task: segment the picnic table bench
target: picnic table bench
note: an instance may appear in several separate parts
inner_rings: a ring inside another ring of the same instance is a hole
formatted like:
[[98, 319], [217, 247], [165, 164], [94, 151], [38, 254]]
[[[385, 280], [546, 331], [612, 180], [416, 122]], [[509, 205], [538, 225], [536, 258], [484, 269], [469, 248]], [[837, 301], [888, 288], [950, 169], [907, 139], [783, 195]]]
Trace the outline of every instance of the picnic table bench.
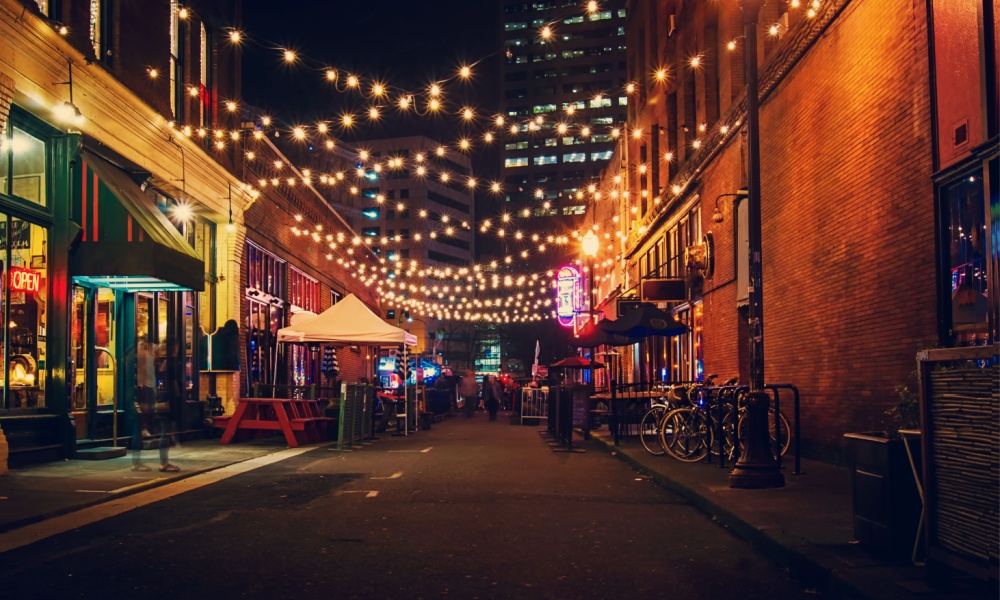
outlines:
[[327, 439], [327, 428], [336, 419], [321, 416], [319, 406], [315, 400], [282, 398], [240, 398], [232, 416], [215, 417], [215, 426], [225, 428], [219, 444], [227, 445], [231, 442], [246, 437], [256, 438], [262, 431], [281, 431], [284, 435], [288, 446], [294, 448], [303, 444], [316, 443]]

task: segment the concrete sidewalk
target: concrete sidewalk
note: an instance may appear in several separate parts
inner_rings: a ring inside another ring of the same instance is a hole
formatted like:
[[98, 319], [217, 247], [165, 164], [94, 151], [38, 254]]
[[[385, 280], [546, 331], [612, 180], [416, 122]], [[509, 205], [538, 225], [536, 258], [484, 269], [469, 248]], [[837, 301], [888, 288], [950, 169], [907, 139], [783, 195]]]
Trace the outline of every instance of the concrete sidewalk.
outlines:
[[828, 597], [852, 599], [949, 600], [998, 597], [998, 591], [977, 580], [958, 578], [946, 589], [931, 589], [926, 584], [923, 569], [910, 564], [895, 564], [871, 554], [853, 539], [850, 470], [817, 461], [802, 460], [802, 474], [792, 475], [791, 459], [784, 464], [786, 487], [762, 491], [729, 488], [729, 469], [703, 463], [685, 463], [668, 456], [654, 456], [646, 452], [637, 438], [623, 439], [617, 448], [608, 430], [591, 431], [591, 446], [603, 448], [666, 487], [679, 493], [739, 536], [751, 542], [778, 564], [788, 569], [791, 575]]
[[167, 473], [158, 471], [158, 450], [143, 450], [141, 459], [151, 471], [131, 471], [131, 455], [107, 460], [73, 460], [43, 464], [12, 470], [8, 476], [0, 478], [0, 533], [106, 501], [169, 483], [181, 479], [285, 449], [287, 445], [282, 438], [277, 437], [224, 446], [216, 439], [210, 439], [185, 442], [170, 449], [170, 462], [181, 468], [179, 472]]

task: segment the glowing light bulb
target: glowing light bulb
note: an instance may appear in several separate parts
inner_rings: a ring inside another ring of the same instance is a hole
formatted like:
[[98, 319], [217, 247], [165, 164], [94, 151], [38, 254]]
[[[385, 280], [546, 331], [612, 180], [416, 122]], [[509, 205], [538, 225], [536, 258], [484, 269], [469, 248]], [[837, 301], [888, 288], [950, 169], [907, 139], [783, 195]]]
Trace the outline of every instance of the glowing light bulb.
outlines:
[[156, 79], [159, 75], [159, 71], [157, 69], [153, 68], [149, 68], [147, 72], [149, 77], [152, 79]]
[[304, 128], [300, 126], [295, 126], [292, 131], [294, 138], [298, 140], [304, 140], [306, 137], [306, 132]]
[[435, 83], [430, 86], [429, 91], [429, 95], [433, 98], [437, 98], [441, 93], [441, 89], [439, 85]]
[[229, 38], [231, 42], [236, 43], [240, 43], [242, 40], [242, 33], [237, 30], [232, 30], [229, 34]]
[[494, 193], [500, 193], [502, 188], [501, 189], [501, 184], [498, 182], [492, 182], [490, 186], [490, 190]]
[[661, 68], [654, 72], [654, 77], [656, 81], [661, 82], [665, 81], [667, 78], [667, 68]]
[[729, 51], [733, 51], [737, 48], [736, 47], [737, 44], [735, 40], [732, 40], [727, 43], [727, 48]]
[[484, 135], [484, 142], [488, 144], [493, 142], [494, 138], [494, 134], [491, 132], [486, 132]]
[[294, 62], [297, 58], [296, 52], [289, 50], [285, 50], [283, 55], [285, 62], [290, 63]]
[[643, 132], [641, 128], [635, 128], [632, 133], [632, 137], [637, 140], [642, 138]]
[[495, 123], [497, 127], [503, 127], [505, 122], [505, 119], [503, 115], [497, 115], [494, 120]]
[[472, 75], [471, 67], [463, 65], [459, 71], [459, 75], [464, 79], [468, 79]]
[[436, 111], [440, 109], [441, 105], [439, 99], [433, 98], [429, 101], [428, 106], [429, 110]]
[[439, 157], [443, 157], [445, 154], [446, 150], [444, 146], [438, 146], [435, 151], [435, 154]]
[[595, 0], [589, 0], [587, 3], [587, 13], [593, 14], [597, 12], [599, 8], [598, 2]]
[[701, 55], [695, 55], [689, 59], [688, 63], [689, 63], [690, 67], [695, 68], [699, 68], [702, 64], [702, 59]]

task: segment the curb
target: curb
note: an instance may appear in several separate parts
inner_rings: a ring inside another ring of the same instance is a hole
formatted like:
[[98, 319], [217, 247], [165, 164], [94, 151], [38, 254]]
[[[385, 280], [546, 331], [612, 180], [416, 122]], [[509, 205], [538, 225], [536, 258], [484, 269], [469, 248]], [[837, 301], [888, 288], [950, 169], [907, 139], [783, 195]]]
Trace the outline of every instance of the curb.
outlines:
[[851, 584], [848, 578], [841, 576], [836, 569], [824, 565], [800, 551], [788, 545], [743, 519], [738, 515], [714, 502], [694, 489], [650, 467], [616, 448], [612, 443], [597, 436], [590, 435], [591, 440], [613, 456], [648, 476], [660, 486], [680, 494], [696, 508], [715, 520], [742, 539], [749, 542], [770, 560], [788, 572], [791, 576], [804, 585], [814, 587], [830, 597], [854, 600], [876, 600], [878, 598]]

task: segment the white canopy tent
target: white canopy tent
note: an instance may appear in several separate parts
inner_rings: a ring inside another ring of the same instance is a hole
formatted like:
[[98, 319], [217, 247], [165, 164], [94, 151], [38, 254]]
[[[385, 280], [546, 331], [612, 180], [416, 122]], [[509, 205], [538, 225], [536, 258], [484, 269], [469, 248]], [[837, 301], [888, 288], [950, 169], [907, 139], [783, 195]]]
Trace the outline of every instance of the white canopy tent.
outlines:
[[[277, 330], [277, 345], [291, 343], [308, 343], [342, 345], [354, 345], [403, 347], [404, 378], [403, 383], [404, 398], [408, 398], [405, 371], [407, 360], [407, 347], [417, 345], [417, 337], [400, 328], [386, 323], [366, 306], [354, 294], [348, 294], [345, 298], [322, 313], [309, 318], [293, 318], [290, 326]], [[277, 371], [277, 359], [274, 367]], [[408, 422], [405, 430], [409, 429]]]
[[277, 343], [321, 343], [343, 345], [395, 346], [413, 346], [417, 344], [416, 336], [385, 322], [369, 309], [354, 294], [349, 294], [342, 300], [322, 313], [310, 319], [304, 319], [277, 332]]

